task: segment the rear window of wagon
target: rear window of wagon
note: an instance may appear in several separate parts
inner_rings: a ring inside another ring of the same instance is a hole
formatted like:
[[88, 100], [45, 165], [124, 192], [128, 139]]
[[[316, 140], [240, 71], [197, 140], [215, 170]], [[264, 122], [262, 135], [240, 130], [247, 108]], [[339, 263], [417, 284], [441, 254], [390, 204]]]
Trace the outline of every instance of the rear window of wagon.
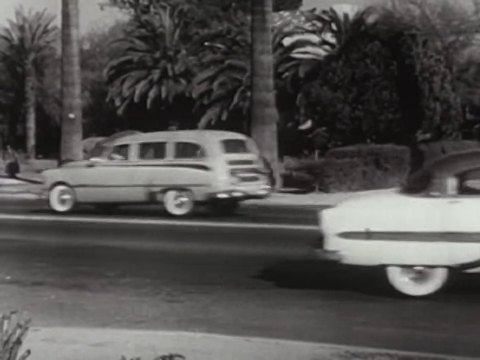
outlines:
[[240, 154], [249, 153], [251, 152], [246, 141], [241, 139], [229, 139], [225, 140], [222, 140], [222, 145], [225, 153], [230, 154]]

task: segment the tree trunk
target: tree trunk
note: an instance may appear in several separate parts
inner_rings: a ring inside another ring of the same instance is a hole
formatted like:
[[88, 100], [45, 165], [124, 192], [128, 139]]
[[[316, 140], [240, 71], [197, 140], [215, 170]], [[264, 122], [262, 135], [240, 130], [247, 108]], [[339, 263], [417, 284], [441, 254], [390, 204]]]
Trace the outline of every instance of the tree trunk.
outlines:
[[26, 145], [26, 151], [27, 159], [36, 159], [36, 88], [36, 84], [35, 73], [32, 65], [29, 61], [25, 65], [25, 100], [24, 104], [25, 112]]
[[252, 137], [258, 146], [261, 154], [269, 164], [273, 171], [277, 188], [281, 186], [280, 181], [280, 173], [278, 155], [277, 127], [278, 115], [275, 100], [274, 69], [274, 62], [272, 44], [272, 17], [273, 7], [272, 0], [251, 0], [252, 12], [252, 74], [251, 131]]
[[82, 119], [81, 86], [80, 54], [79, 35], [79, 7], [78, 0], [62, 0], [62, 120], [60, 160], [80, 160], [83, 158], [82, 143]]

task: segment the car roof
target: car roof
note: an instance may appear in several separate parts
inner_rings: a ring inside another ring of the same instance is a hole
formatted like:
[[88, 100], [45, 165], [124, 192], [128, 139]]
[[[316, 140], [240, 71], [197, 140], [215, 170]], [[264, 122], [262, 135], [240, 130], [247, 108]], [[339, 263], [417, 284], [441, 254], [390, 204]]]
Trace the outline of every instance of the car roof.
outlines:
[[176, 141], [180, 140], [191, 141], [206, 141], [230, 139], [240, 139], [244, 140], [248, 137], [242, 134], [228, 131], [214, 130], [202, 130], [186, 130], [164, 131], [141, 133], [123, 137], [114, 142], [114, 145], [129, 143], [133, 143], [155, 141]]
[[445, 188], [444, 184], [449, 177], [460, 175], [468, 171], [480, 169], [480, 149], [479, 149], [465, 151], [452, 153], [436, 159], [426, 164], [423, 168], [409, 176], [404, 187], [404, 191], [411, 193], [434, 192], [439, 193], [443, 193]]
[[480, 168], [480, 149], [478, 150], [471, 150], [453, 153], [442, 157], [437, 159], [432, 162], [427, 166], [429, 171], [436, 177], [444, 177], [455, 176], [469, 170]]

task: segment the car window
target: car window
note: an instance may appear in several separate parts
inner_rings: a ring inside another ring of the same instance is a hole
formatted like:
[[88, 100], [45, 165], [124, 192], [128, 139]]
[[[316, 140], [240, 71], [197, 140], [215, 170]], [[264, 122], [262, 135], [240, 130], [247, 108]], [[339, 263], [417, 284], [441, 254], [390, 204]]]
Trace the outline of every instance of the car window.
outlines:
[[164, 142], [157, 142], [153, 143], [144, 143], [140, 144], [140, 159], [146, 160], [157, 159], [164, 159], [166, 156], [166, 143]]
[[480, 195], [480, 169], [475, 169], [464, 173], [460, 176], [460, 180], [459, 193], [461, 194]]
[[250, 153], [248, 146], [246, 141], [241, 139], [228, 139], [222, 141], [223, 148], [225, 153], [230, 154], [235, 154]]
[[109, 159], [114, 160], [127, 160], [129, 157], [129, 147], [128, 143], [123, 145], [118, 145], [113, 147], [112, 151], [109, 156]]
[[204, 158], [205, 156], [205, 152], [203, 148], [198, 144], [189, 142], [178, 142], [176, 143], [175, 144], [175, 158], [178, 159], [197, 159]]

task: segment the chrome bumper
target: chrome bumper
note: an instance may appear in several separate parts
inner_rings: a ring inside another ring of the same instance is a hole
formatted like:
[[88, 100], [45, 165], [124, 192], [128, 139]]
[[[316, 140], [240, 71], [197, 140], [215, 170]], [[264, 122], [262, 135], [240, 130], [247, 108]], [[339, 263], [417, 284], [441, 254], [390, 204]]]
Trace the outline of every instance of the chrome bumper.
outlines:
[[256, 190], [249, 190], [251, 189], [246, 190], [240, 189], [228, 190], [215, 193], [209, 195], [210, 200], [237, 200], [258, 199], [262, 199], [267, 197], [271, 195], [272, 190], [270, 186], [264, 186]]

